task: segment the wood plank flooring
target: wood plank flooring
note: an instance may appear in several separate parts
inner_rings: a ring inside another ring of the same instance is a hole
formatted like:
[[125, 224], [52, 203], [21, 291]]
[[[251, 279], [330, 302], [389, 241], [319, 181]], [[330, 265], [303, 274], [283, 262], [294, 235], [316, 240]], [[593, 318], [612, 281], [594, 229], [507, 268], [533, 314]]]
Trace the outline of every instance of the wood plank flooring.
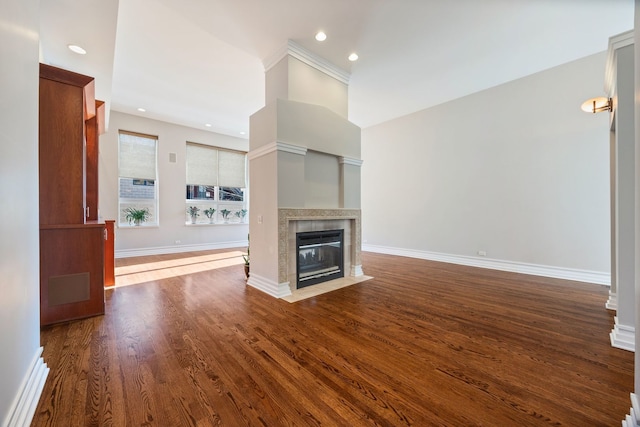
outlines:
[[[137, 275], [139, 284], [119, 287], [106, 293], [106, 315], [46, 328], [41, 333], [45, 361], [51, 369], [32, 426], [527, 426], [618, 426], [630, 407], [629, 393], [633, 390], [633, 353], [610, 347], [609, 338], [614, 316], [604, 308], [608, 287], [363, 252], [363, 270], [374, 279], [295, 303], [282, 302], [246, 285], [239, 252], [213, 251], [214, 259], [203, 260], [201, 253], [116, 260], [122, 276]], [[145, 283], [144, 269], [155, 278]]]

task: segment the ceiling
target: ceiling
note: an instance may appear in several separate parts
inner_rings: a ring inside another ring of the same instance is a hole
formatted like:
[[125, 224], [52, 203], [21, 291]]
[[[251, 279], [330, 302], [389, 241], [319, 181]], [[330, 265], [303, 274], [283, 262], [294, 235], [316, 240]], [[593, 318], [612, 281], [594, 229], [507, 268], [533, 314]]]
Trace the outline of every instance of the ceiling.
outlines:
[[[473, 93], [607, 49], [609, 37], [633, 28], [634, 0], [212, 0], [41, 0], [41, 62], [96, 77], [96, 97], [105, 101], [114, 110], [244, 138], [248, 138], [249, 116], [264, 106], [264, 61], [283, 49], [289, 39], [350, 73], [349, 92], [349, 119], [363, 128]], [[68, 44], [80, 44], [89, 53], [80, 56], [66, 49]], [[322, 44], [313, 38], [318, 29], [329, 35]], [[354, 51], [361, 58], [352, 64], [345, 58]], [[603, 94], [603, 86], [593, 88], [594, 96]]]

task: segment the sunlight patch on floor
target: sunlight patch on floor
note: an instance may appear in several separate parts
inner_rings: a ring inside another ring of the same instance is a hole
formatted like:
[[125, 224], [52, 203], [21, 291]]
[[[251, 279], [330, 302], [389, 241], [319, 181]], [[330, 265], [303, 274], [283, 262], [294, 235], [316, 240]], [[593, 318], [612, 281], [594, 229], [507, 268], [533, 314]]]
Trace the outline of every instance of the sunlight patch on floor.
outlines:
[[115, 287], [126, 286], [142, 283], [202, 272], [235, 265], [243, 265], [244, 261], [242, 257], [243, 252], [237, 251], [228, 252], [181, 258], [155, 262], [118, 267], [115, 268]]

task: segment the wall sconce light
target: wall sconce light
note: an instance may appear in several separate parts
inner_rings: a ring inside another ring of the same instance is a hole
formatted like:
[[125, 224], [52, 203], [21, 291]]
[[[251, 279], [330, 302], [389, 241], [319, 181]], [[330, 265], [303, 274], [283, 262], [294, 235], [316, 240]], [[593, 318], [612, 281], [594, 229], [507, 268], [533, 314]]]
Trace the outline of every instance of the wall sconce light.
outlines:
[[612, 98], [598, 97], [597, 98], [593, 98], [586, 101], [581, 105], [581, 109], [586, 112], [594, 113], [594, 114], [599, 112], [606, 111], [612, 111]]

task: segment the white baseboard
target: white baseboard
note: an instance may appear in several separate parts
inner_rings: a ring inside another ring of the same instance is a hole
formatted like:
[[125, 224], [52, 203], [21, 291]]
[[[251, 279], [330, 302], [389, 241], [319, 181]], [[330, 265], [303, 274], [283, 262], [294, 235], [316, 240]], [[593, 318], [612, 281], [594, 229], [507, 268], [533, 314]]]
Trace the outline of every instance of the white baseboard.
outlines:
[[249, 244], [247, 240], [237, 241], [215, 243], [184, 245], [178, 245], [158, 247], [119, 250], [115, 250], [115, 258], [123, 258], [154, 255], [178, 253], [211, 250], [236, 248], [245, 247]]
[[592, 283], [610, 286], [610, 274], [608, 273], [533, 264], [493, 259], [488, 259], [484, 257], [478, 257], [454, 255], [432, 252], [389, 247], [373, 245], [362, 245], [362, 250], [372, 252], [415, 258], [456, 264], [533, 275]]
[[629, 413], [622, 422], [622, 427], [636, 427], [640, 426], [640, 405], [637, 397], [635, 393], [631, 393], [630, 396], [632, 406]]
[[4, 421], [1, 427], [26, 427], [30, 426], [32, 420], [46, 380], [50, 370], [44, 362], [41, 356], [43, 348], [39, 347], [30, 365], [27, 373]]
[[605, 305], [606, 308], [610, 310], [617, 311], [617, 293], [610, 290], [609, 293], [609, 297]]
[[276, 298], [280, 298], [292, 295], [290, 287], [289, 282], [279, 283], [255, 274], [255, 273], [250, 272], [249, 278], [247, 282], [248, 285], [260, 290]]
[[611, 345], [616, 348], [618, 348], [634, 352], [635, 350], [635, 326], [624, 325], [619, 323], [617, 316], [614, 316], [614, 327], [610, 334]]

